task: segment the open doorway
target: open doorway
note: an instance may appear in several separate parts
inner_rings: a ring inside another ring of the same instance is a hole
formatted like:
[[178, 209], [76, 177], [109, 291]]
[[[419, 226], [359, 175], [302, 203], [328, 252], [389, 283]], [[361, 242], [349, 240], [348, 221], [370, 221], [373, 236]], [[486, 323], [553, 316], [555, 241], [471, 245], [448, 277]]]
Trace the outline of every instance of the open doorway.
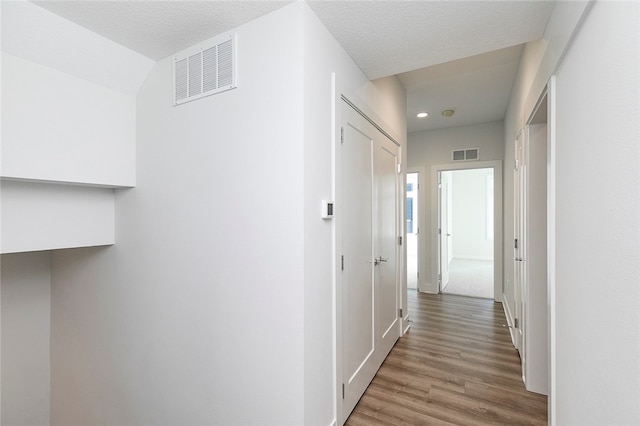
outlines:
[[440, 201], [439, 205], [440, 221], [439, 231], [440, 239], [440, 292], [475, 297], [494, 298], [494, 168], [481, 168], [479, 169], [440, 171]]
[[419, 220], [419, 172], [408, 172], [406, 179], [406, 218], [407, 252], [407, 289], [418, 290], [419, 270], [419, 252], [418, 248]]
[[432, 254], [432, 282], [437, 283], [437, 292], [460, 294], [468, 296], [490, 298], [498, 301], [502, 301], [502, 162], [498, 160], [488, 161], [458, 162], [431, 166], [432, 193], [431, 204]]

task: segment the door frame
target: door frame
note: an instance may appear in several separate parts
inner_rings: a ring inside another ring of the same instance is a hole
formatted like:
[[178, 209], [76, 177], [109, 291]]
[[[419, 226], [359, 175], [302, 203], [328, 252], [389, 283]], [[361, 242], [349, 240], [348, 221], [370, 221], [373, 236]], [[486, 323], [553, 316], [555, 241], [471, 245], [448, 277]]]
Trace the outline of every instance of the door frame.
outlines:
[[431, 166], [431, 245], [432, 252], [431, 261], [431, 276], [432, 284], [439, 292], [438, 273], [438, 258], [437, 254], [439, 249], [438, 228], [438, 176], [439, 172], [488, 168], [492, 168], [494, 175], [494, 299], [497, 303], [502, 301], [503, 287], [503, 232], [502, 228], [503, 224], [503, 200], [502, 187], [503, 183], [502, 164], [502, 160], [492, 160], [488, 161], [481, 161], [441, 164]]

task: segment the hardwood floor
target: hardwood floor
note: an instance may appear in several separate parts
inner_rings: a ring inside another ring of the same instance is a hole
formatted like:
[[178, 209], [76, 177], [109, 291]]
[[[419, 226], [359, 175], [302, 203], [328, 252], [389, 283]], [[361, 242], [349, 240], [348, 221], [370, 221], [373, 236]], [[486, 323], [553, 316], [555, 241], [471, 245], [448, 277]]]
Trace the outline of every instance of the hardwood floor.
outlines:
[[547, 425], [547, 397], [526, 391], [522, 382], [519, 357], [512, 345], [501, 304], [485, 299], [478, 299], [454, 295], [430, 295], [409, 291], [409, 307], [411, 328], [406, 335], [399, 339], [346, 423], [347, 426], [407, 425]]

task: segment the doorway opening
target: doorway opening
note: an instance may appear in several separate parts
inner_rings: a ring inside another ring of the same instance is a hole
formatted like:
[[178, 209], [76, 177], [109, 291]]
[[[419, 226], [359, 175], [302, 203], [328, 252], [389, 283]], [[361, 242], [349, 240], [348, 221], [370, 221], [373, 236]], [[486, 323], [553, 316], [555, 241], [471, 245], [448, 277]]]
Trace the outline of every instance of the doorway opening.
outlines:
[[419, 282], [419, 251], [418, 247], [419, 223], [419, 172], [408, 172], [406, 178], [406, 228], [407, 250], [407, 289], [418, 290]]
[[494, 173], [493, 168], [481, 168], [478, 169], [440, 171], [440, 201], [439, 205], [440, 223], [438, 231], [440, 238], [440, 292], [475, 297], [494, 298]]
[[438, 165], [432, 166], [431, 174], [432, 190], [432, 243], [432, 280], [436, 285], [434, 290], [438, 292], [502, 300], [502, 161], [479, 161]]

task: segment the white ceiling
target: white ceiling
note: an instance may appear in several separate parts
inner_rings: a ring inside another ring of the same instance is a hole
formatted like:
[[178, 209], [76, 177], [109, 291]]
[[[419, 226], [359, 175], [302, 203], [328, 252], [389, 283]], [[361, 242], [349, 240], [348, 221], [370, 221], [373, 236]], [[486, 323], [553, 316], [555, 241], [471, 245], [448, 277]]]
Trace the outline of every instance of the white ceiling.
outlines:
[[[409, 133], [426, 130], [498, 121], [504, 118], [515, 74], [517, 70], [523, 44], [494, 51], [397, 75], [407, 91], [407, 125]], [[440, 112], [447, 109], [453, 109], [456, 113], [451, 117], [443, 117]], [[429, 112], [428, 118], [416, 118], [418, 112]]]
[[[306, 0], [310, 6], [367, 77], [373, 79], [397, 74], [407, 89], [408, 105], [408, 130], [414, 131], [500, 120], [504, 115], [523, 43], [542, 38], [546, 24], [553, 8], [553, 1], [458, 1], [402, 0], [380, 1], [351, 1]], [[259, 0], [255, 1], [85, 1], [49, 1], [33, 2], [49, 10], [154, 60], [158, 60], [282, 7], [292, 1]], [[456, 108], [456, 115], [446, 121], [438, 114], [445, 108]], [[417, 110], [428, 110], [431, 117], [419, 122], [414, 118]]]

